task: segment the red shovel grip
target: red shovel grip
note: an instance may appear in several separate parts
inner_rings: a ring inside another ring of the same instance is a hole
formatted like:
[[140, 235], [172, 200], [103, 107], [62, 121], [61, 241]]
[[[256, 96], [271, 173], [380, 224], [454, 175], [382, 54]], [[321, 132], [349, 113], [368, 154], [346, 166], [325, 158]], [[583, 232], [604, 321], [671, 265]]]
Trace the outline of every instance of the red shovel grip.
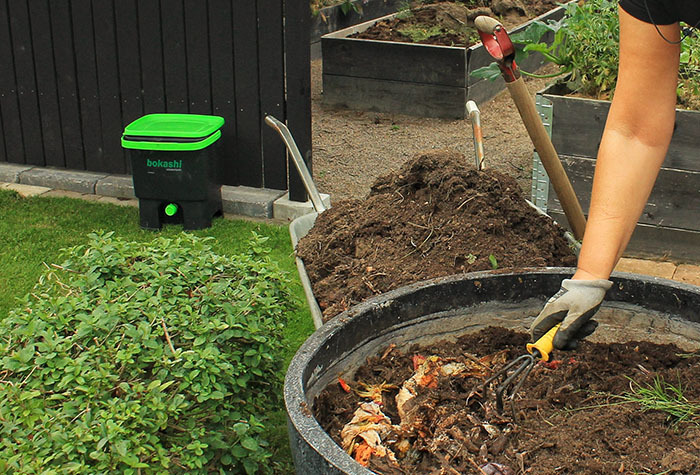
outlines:
[[515, 56], [515, 49], [503, 25], [495, 19], [487, 16], [478, 16], [474, 23], [484, 46], [489, 54], [494, 58], [502, 72], [504, 79], [508, 82], [512, 82], [517, 79], [520, 75], [514, 60]]

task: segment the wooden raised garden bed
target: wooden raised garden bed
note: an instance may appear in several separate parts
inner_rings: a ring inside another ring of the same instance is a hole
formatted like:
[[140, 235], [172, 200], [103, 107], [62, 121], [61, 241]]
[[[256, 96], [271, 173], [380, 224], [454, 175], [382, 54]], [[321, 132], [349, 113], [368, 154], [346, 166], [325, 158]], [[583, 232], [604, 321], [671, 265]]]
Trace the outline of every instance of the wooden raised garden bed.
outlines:
[[[668, 153], [648, 202], [638, 223], [628, 249], [629, 253], [641, 255], [666, 255], [676, 259], [697, 261], [700, 257], [700, 221], [698, 213], [698, 199], [700, 192], [700, 112], [677, 109], [675, 128]], [[537, 94], [538, 107], [545, 123], [551, 130], [552, 141], [563, 163], [583, 208], [586, 213], [589, 205], [596, 157], [611, 101], [566, 96], [567, 91], [563, 85], [553, 85]], [[561, 206], [554, 192], [541, 174], [533, 182], [533, 201], [560, 223], [566, 223]], [[535, 159], [533, 176], [537, 175], [539, 165]]]
[[[470, 78], [471, 71], [489, 65], [493, 60], [480, 43], [469, 47], [444, 46], [350, 38], [354, 34], [364, 31], [379, 21], [393, 18], [398, 14], [393, 14], [325, 35], [321, 38], [323, 66], [323, 100], [326, 105], [361, 110], [396, 113], [426, 117], [466, 118], [465, 104], [468, 99], [482, 104], [505, 88], [504, 82]], [[558, 7], [510, 31], [514, 33], [524, 29], [534, 20], [560, 19], [564, 13], [563, 7]], [[531, 72], [545, 63], [544, 58], [538, 54], [531, 54], [520, 67]]]
[[358, 6], [344, 12], [341, 4], [323, 8], [319, 10], [317, 14], [313, 15], [311, 21], [311, 43], [318, 43], [323, 35], [383, 16], [398, 11], [402, 5], [407, 0], [355, 0], [352, 2]]

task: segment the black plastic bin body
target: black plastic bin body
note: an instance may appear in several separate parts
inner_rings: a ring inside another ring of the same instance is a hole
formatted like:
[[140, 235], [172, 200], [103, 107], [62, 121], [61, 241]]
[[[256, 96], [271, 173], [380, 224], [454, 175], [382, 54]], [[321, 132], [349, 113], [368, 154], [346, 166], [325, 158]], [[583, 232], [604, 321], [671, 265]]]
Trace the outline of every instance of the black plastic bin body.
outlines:
[[[138, 120], [126, 127], [121, 144], [129, 150], [132, 169], [135, 195], [139, 199], [140, 225], [147, 229], [160, 229], [163, 223], [182, 223], [185, 230], [194, 230], [210, 227], [214, 216], [222, 213], [221, 185], [221, 144], [219, 127], [224, 121], [207, 121], [208, 118], [217, 119], [213, 116], [197, 116], [174, 114], [156, 114], [139, 119], [155, 118], [162, 127], [139, 128]], [[182, 132], [182, 123], [192, 122], [191, 118], [203, 120], [209, 125], [195, 130]], [[166, 128], [174, 123], [178, 124], [170, 130]], [[205, 131], [206, 135], [193, 137]], [[155, 133], [160, 135], [145, 135]]]

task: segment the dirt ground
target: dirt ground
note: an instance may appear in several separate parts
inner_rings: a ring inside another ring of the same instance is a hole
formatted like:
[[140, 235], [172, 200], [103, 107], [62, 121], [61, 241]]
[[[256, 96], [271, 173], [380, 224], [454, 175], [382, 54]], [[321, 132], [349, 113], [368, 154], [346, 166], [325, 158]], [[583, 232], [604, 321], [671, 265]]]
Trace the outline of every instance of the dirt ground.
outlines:
[[463, 154], [448, 150], [437, 150], [423, 153], [406, 162], [399, 170], [376, 179], [367, 198], [341, 200], [317, 218], [314, 227], [298, 243], [297, 254], [303, 261], [325, 321], [371, 296], [422, 280], [464, 272], [519, 267], [575, 266], [575, 256], [560, 227], [528, 205], [515, 180], [495, 170], [477, 171], [474, 166], [465, 162]]
[[[322, 105], [322, 62], [320, 58], [312, 61], [311, 67], [312, 87], [312, 165], [314, 181], [319, 191], [330, 195], [332, 204], [344, 199], [365, 197], [369, 192], [371, 184], [380, 176], [396, 171], [409, 159], [426, 150], [446, 149], [463, 154], [468, 163], [474, 163], [474, 152], [472, 128], [469, 119], [455, 120], [416, 117], [407, 115], [329, 108]], [[512, 176], [529, 198], [532, 168], [533, 146], [510, 95], [504, 91], [487, 103], [479, 105], [484, 139], [485, 167]], [[543, 79], [525, 79], [527, 86], [532, 95], [545, 87], [547, 81]], [[552, 71], [551, 66], [541, 72]]]
[[[403, 353], [388, 347], [359, 369], [352, 380], [330, 384], [314, 403], [314, 415], [336, 442], [378, 474], [494, 474], [509, 475], [535, 473], [544, 475], [643, 474], [700, 474], [700, 353], [689, 354], [674, 346], [640, 342], [617, 344], [583, 343], [575, 353], [555, 354], [555, 359], [536, 366], [518, 393], [511, 412], [509, 403], [501, 414], [495, 409], [493, 387], [483, 390], [486, 378], [524, 351], [527, 335], [493, 327], [461, 337], [457, 343], [437, 344], [427, 347], [414, 347]], [[687, 400], [680, 406], [695, 409], [684, 421], [634, 400], [640, 398], [648, 403]], [[667, 400], [649, 396], [650, 389]]]

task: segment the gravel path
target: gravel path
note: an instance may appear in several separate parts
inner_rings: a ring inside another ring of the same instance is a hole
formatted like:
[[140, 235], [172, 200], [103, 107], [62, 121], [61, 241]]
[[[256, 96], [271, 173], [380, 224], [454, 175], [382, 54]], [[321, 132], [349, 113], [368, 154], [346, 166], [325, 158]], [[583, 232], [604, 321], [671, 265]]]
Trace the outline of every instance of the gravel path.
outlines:
[[[475, 163], [471, 124], [468, 119], [454, 120], [413, 117], [404, 115], [328, 108], [322, 105], [322, 60], [317, 58], [311, 64], [312, 88], [312, 135], [314, 180], [320, 192], [330, 194], [332, 202], [350, 198], [363, 198], [369, 191], [369, 187], [377, 177], [397, 170], [404, 162], [422, 150], [437, 149], [457, 150], [471, 163]], [[533, 146], [513, 102], [505, 90], [490, 102], [480, 105], [484, 142], [486, 166], [513, 176], [529, 198], [530, 193]], [[527, 79], [528, 88], [533, 95], [547, 84], [543, 79]]]

